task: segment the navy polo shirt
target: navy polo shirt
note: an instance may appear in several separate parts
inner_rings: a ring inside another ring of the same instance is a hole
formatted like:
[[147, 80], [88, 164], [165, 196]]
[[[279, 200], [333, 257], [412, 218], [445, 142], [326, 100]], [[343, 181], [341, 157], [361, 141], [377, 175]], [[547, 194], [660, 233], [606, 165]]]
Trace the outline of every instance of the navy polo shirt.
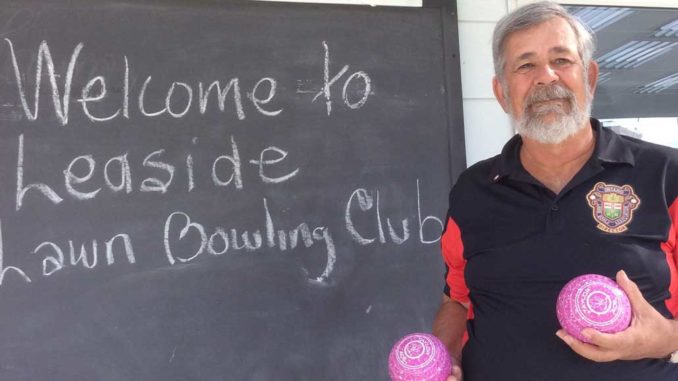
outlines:
[[454, 300], [470, 304], [467, 334], [462, 356], [465, 381], [531, 380], [540, 381], [653, 381], [678, 380], [678, 365], [655, 359], [597, 363], [579, 356], [554, 334], [560, 328], [555, 309], [558, 292], [571, 278], [588, 273], [602, 274], [614, 279], [616, 272], [622, 268], [637, 283], [645, 298], [666, 318], [678, 316], [678, 244], [678, 151], [615, 134], [592, 118], [591, 123], [597, 137], [593, 156], [557, 196], [522, 168], [518, 155], [523, 140], [517, 135], [507, 143], [500, 155], [473, 165], [462, 174], [450, 193], [448, 217], [441, 241], [446, 268], [444, 292]]

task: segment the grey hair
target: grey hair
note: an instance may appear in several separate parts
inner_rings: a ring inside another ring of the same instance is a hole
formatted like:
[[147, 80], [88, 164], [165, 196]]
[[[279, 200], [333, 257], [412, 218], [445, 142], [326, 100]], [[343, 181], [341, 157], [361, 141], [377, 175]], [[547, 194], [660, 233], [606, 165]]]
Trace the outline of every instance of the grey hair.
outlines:
[[549, 20], [554, 17], [560, 17], [567, 21], [572, 28], [576, 36], [579, 55], [583, 63], [585, 73], [588, 72], [588, 66], [592, 59], [595, 49], [595, 41], [592, 32], [581, 21], [571, 14], [564, 8], [558, 4], [550, 1], [544, 1], [526, 5], [510, 13], [502, 18], [497, 24], [494, 30], [492, 43], [494, 67], [496, 76], [501, 80], [503, 79], [506, 60], [504, 55], [505, 41], [511, 34], [537, 25]]

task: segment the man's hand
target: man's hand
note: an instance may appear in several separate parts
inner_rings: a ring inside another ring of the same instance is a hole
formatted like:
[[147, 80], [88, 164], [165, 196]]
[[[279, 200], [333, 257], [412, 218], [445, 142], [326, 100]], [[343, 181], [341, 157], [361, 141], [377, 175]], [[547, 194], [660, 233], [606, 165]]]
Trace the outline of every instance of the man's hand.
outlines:
[[456, 365], [453, 366], [452, 375], [448, 377], [446, 381], [462, 381], [462, 372], [460, 367]]
[[569, 335], [562, 329], [555, 333], [577, 353], [584, 357], [597, 362], [605, 362], [617, 360], [633, 360], [645, 358], [664, 358], [677, 349], [678, 335], [678, 321], [667, 319], [663, 316], [646, 301], [636, 284], [628, 278], [624, 271], [619, 271], [616, 276], [617, 283], [628, 295], [632, 309], [633, 317], [630, 326], [624, 331], [613, 334], [606, 334], [590, 328], [584, 329], [581, 333], [592, 343], [586, 344]]
[[449, 296], [444, 295], [441, 305], [434, 320], [433, 329], [433, 334], [437, 336], [445, 345], [454, 364], [452, 374], [448, 377], [446, 381], [462, 381], [462, 372], [460, 367], [460, 363], [463, 341], [463, 337], [466, 330], [466, 322], [469, 305], [451, 300]]

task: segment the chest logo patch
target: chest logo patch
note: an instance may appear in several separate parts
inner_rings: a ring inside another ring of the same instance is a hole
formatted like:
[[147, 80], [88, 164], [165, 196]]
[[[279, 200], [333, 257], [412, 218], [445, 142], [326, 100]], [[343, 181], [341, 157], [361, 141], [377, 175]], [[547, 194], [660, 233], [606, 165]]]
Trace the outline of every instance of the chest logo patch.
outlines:
[[607, 184], [599, 181], [587, 195], [587, 201], [593, 212], [593, 217], [598, 224], [596, 228], [609, 233], [621, 233], [627, 230], [627, 226], [632, 220], [634, 211], [640, 204], [640, 200], [630, 185], [625, 185], [621, 186], [613, 184]]

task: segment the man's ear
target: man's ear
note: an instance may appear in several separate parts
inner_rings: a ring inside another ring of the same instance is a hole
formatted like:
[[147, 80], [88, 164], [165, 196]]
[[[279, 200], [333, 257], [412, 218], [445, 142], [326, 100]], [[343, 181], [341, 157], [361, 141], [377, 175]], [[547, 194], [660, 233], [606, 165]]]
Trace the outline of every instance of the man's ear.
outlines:
[[598, 77], [599, 73], [599, 68], [598, 63], [592, 60], [589, 64], [588, 71], [588, 78], [587, 78], [589, 89], [590, 87], [591, 94], [594, 94], [597, 86]]
[[495, 97], [500, 104], [505, 113], [509, 113], [509, 105], [507, 104], [507, 100], [505, 96], [504, 90], [501, 82], [495, 74], [492, 80], [492, 86]]

